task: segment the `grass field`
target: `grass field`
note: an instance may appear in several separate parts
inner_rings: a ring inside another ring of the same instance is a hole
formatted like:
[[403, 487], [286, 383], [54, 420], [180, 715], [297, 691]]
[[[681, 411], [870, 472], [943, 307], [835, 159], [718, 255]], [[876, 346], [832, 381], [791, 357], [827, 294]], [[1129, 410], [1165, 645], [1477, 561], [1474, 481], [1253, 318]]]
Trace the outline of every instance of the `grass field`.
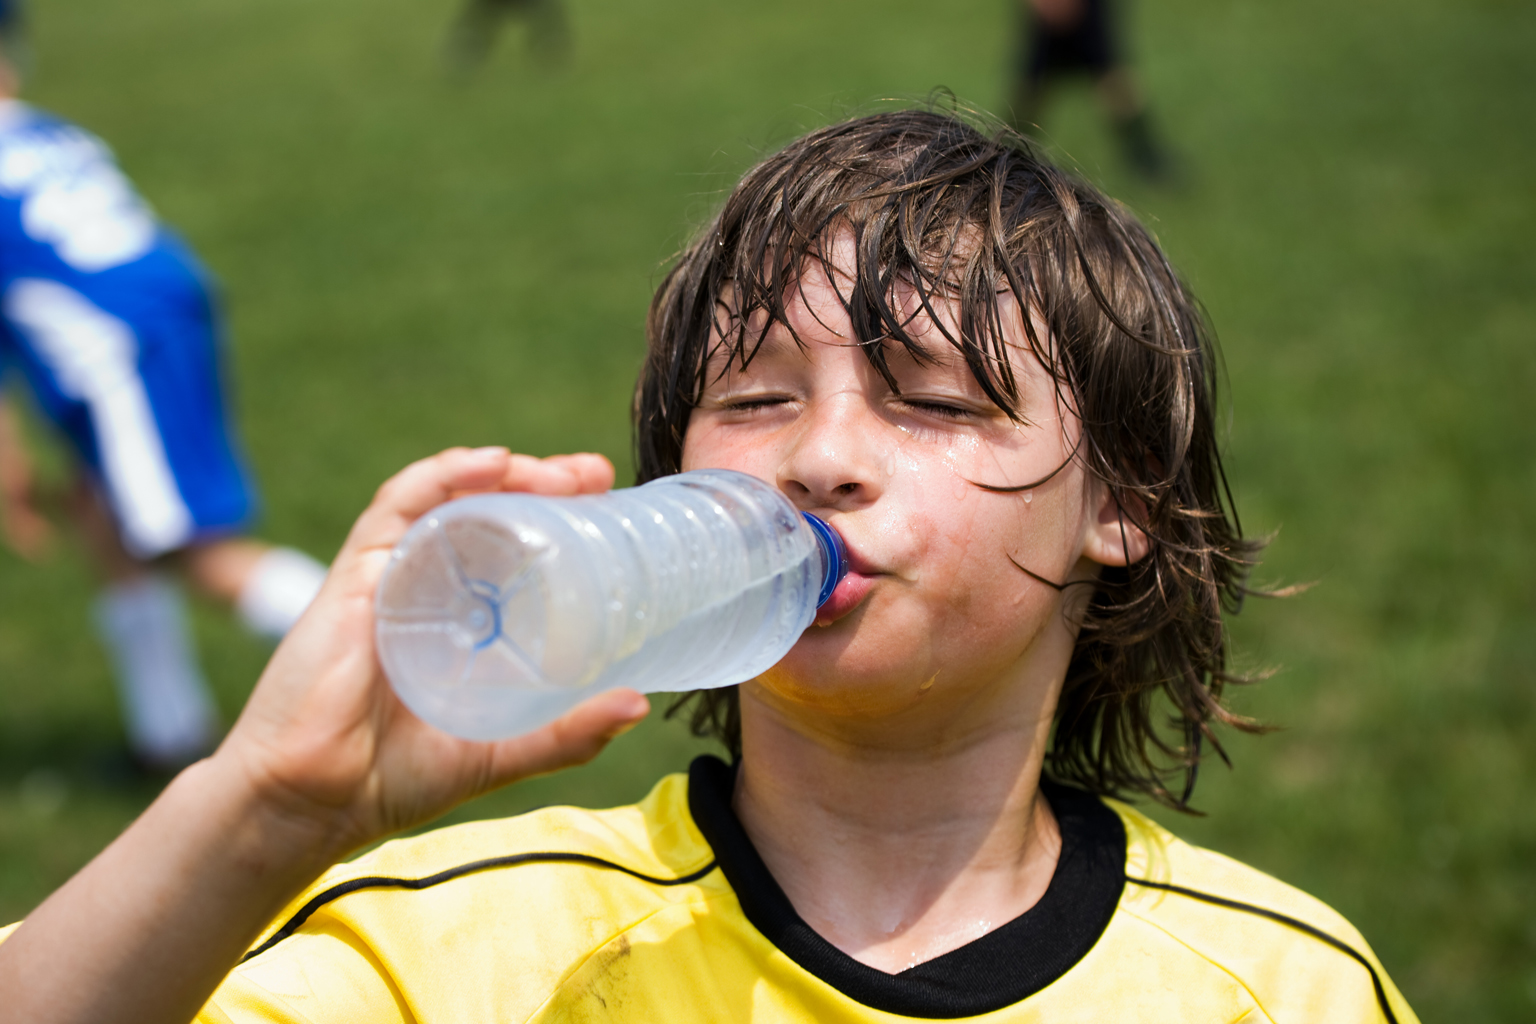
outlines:
[[[1146, 216], [1208, 305], [1226, 347], [1233, 485], [1250, 532], [1278, 531], [1262, 577], [1319, 584], [1301, 598], [1253, 605], [1233, 628], [1245, 664], [1282, 670], [1236, 703], [1283, 730], [1230, 744], [1237, 769], [1208, 768], [1200, 788], [1206, 819], [1158, 815], [1186, 836], [1244, 859], [1326, 899], [1358, 924], [1425, 1020], [1519, 1021], [1536, 1015], [1536, 728], [1535, 356], [1536, 8], [1510, 0], [1229, 3], [1141, 0], [1135, 19], [1138, 58], [1159, 116], [1184, 161], [1187, 185], [1169, 193], [1140, 188], [1120, 172], [1087, 93], [1064, 94], [1047, 122], [1058, 152]], [[448, 0], [36, 0], [34, 99], [104, 135], [147, 195], [221, 276], [231, 316], [240, 420], [267, 498], [263, 534], [329, 556], [377, 483], [407, 460], [452, 443], [503, 443], [535, 453], [594, 448], [628, 466], [627, 405], [648, 297], [667, 257], [756, 154], [880, 98], [920, 98], [938, 85], [983, 108], [999, 104], [1012, 24], [1006, 0], [782, 2], [737, 8], [694, 0], [647, 5], [571, 0], [576, 46], [565, 67], [538, 66], [510, 36], [480, 76], [456, 82], [438, 64]], [[86, 625], [89, 573], [68, 552], [41, 569], [0, 553], [0, 918], [16, 919], [100, 848], [154, 795], [112, 767], [121, 742], [106, 664]], [[604, 804], [636, 798], [661, 771], [682, 767], [699, 745], [656, 716], [587, 768], [492, 795], [453, 817], [499, 814], [554, 801]], [[216, 610], [198, 609], [197, 632], [227, 715], [236, 713], [266, 654]]]

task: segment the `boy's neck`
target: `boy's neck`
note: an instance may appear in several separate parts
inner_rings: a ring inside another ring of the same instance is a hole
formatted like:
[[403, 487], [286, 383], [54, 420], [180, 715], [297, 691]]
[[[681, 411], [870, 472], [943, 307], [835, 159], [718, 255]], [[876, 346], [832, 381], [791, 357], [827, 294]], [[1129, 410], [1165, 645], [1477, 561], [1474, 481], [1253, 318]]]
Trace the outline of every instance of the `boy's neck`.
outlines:
[[1027, 911], [1045, 893], [1055, 868], [1061, 838], [1038, 783], [1055, 703], [1055, 687], [1043, 687], [1002, 709], [983, 699], [965, 713], [931, 715], [928, 729], [914, 723], [908, 742], [892, 745], [892, 723], [885, 722], [866, 739], [844, 729], [834, 736], [807, 724], [752, 684], [742, 687], [744, 752], [733, 803], [745, 830], [799, 914], [826, 940], [867, 965], [892, 974], [962, 946]]

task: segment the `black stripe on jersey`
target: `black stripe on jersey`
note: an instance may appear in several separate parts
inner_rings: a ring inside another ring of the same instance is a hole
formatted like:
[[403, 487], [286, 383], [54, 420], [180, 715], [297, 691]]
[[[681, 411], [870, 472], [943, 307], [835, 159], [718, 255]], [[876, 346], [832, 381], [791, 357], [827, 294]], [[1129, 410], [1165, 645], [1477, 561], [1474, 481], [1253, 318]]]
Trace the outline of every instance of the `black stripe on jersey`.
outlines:
[[948, 1019], [977, 1016], [1010, 1006], [1055, 982], [1089, 952], [1109, 925], [1125, 887], [1126, 836], [1120, 817], [1092, 795], [1044, 780], [1041, 785], [1059, 824], [1063, 847], [1047, 891], [1031, 909], [957, 949], [892, 975], [855, 960], [820, 936], [799, 915], [758, 854], [731, 807], [736, 771], [715, 757], [698, 757], [689, 768], [689, 812], [710, 846], [751, 924], [797, 965], [866, 1007], [905, 1017]]
[[1253, 914], [1296, 929], [1350, 956], [1366, 968], [1370, 975], [1379, 1005], [1389, 1024], [1398, 1024], [1377, 971], [1365, 956], [1346, 943], [1315, 927], [1292, 917], [1269, 909], [1175, 885], [1126, 876], [1126, 881], [1139, 886], [1162, 890], [1226, 908]]
[[586, 854], [561, 852], [532, 852], [483, 859], [462, 864], [422, 878], [406, 878], [387, 876], [365, 876], [339, 883], [321, 892], [307, 902], [267, 940], [241, 957], [241, 963], [264, 952], [294, 933], [322, 906], [352, 892], [373, 888], [426, 889], [469, 874], [500, 867], [512, 867], [535, 863], [570, 863], [618, 871], [653, 885], [674, 886], [695, 882], [712, 872], [718, 866], [713, 859], [698, 870], [677, 878], [655, 877], [617, 863]]

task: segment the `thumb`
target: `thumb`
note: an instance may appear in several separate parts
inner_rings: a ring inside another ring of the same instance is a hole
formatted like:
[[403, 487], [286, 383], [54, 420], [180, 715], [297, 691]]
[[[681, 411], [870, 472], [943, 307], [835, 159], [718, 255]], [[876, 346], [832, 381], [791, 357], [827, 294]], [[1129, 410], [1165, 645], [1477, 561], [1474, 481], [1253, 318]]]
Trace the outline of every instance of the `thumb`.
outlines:
[[490, 786], [494, 787], [519, 779], [555, 771], [591, 761], [613, 739], [637, 725], [650, 711], [649, 700], [632, 689], [616, 689], [599, 694], [585, 701], [557, 720], [527, 734], [494, 743], [490, 753]]

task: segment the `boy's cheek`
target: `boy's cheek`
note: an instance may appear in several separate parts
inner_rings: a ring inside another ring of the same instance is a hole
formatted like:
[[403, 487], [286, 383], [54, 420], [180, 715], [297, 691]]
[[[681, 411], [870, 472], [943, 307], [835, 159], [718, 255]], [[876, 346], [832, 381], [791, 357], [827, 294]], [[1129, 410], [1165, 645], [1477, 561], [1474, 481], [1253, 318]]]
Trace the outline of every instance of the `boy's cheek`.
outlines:
[[731, 469], [746, 473], [776, 485], [776, 469], [779, 461], [759, 431], [737, 425], [719, 423], [719, 415], [702, 409], [694, 413], [684, 440], [680, 470], [685, 472], [697, 469]]

